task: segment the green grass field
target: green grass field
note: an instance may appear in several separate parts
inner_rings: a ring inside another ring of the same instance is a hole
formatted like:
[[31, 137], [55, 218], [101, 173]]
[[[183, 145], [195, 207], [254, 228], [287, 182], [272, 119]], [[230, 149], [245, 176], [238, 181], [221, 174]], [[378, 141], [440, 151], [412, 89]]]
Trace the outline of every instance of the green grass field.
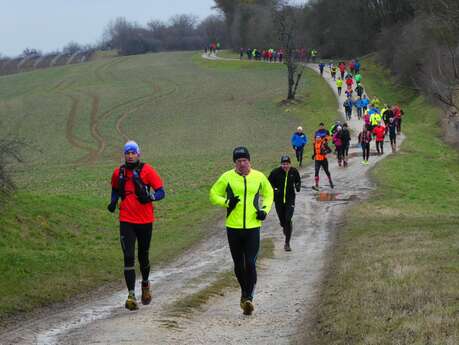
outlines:
[[402, 129], [407, 136], [401, 151], [380, 163], [371, 173], [379, 186], [368, 201], [359, 203], [346, 215], [346, 225], [339, 235], [329, 274], [326, 280], [318, 309], [317, 322], [311, 332], [315, 344], [363, 344], [368, 345], [411, 344], [431, 344], [446, 345], [459, 344], [459, 301], [458, 297], [459, 271], [459, 153], [442, 141], [439, 125], [439, 109], [431, 106], [424, 99], [403, 88], [394, 86], [389, 76], [370, 59], [363, 62], [364, 85], [371, 96], [376, 95], [388, 103], [400, 102], [405, 112]]
[[224, 212], [211, 206], [208, 201], [208, 190], [212, 182], [224, 171], [232, 167], [232, 149], [238, 145], [246, 145], [250, 150], [254, 167], [267, 172], [276, 165], [281, 154], [290, 151], [290, 136], [297, 126], [302, 125], [310, 135], [320, 121], [331, 122], [336, 116], [337, 105], [332, 90], [314, 73], [307, 70], [298, 95], [303, 102], [288, 106], [278, 106], [286, 93], [286, 73], [282, 65], [254, 64], [243, 62], [203, 61], [198, 53], [162, 53], [100, 60], [88, 63], [0, 77], [0, 135], [19, 138], [27, 143], [22, 152], [26, 163], [13, 165], [10, 170], [18, 187], [17, 192], [1, 202], [0, 245], [0, 290], [5, 292], [0, 297], [0, 319], [4, 320], [14, 313], [30, 311], [40, 306], [62, 301], [76, 294], [110, 282], [122, 281], [122, 255], [119, 243], [117, 218], [105, 211], [110, 193], [109, 181], [114, 167], [122, 162], [121, 149], [127, 138], [137, 140], [141, 147], [143, 159], [153, 165], [165, 181], [166, 199], [158, 204], [151, 254], [153, 266], [166, 262], [215, 230], [216, 221]]

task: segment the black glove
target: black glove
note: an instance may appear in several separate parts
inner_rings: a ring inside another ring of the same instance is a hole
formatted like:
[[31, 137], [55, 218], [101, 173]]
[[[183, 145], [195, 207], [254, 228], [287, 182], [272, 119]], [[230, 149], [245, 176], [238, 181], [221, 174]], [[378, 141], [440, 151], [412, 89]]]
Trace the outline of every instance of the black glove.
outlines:
[[315, 155], [314, 153], [311, 157], [312, 160], [315, 160]]
[[257, 214], [256, 218], [257, 220], [261, 220], [262, 221], [266, 219], [267, 213], [263, 210], [257, 210]]
[[299, 182], [300, 183], [295, 183], [295, 188], [297, 192], [300, 192], [301, 190], [301, 183]]
[[110, 203], [107, 207], [107, 210], [112, 213], [115, 211], [117, 204], [116, 202], [114, 202]]
[[240, 200], [239, 196], [233, 196], [228, 199], [228, 208], [233, 209], [234, 209], [234, 208]]

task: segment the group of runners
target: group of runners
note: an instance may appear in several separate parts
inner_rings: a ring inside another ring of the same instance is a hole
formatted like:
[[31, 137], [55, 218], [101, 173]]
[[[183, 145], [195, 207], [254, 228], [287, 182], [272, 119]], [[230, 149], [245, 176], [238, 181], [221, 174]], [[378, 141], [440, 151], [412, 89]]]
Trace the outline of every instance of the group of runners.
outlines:
[[[352, 60], [347, 64], [342, 61], [336, 64], [332, 63], [328, 64], [330, 74], [335, 81], [338, 95], [342, 94], [343, 84], [347, 86], [345, 92], [346, 98], [343, 104], [345, 116], [347, 121], [351, 120], [355, 107], [357, 119], [363, 121], [363, 127], [358, 136], [358, 141], [362, 148], [363, 164], [368, 164], [371, 141], [375, 140], [377, 153], [379, 155], [384, 153], [384, 141], [387, 134], [389, 136], [392, 152], [396, 152], [396, 138], [401, 132], [402, 117], [404, 113], [399, 105], [392, 105], [382, 104], [380, 100], [376, 97], [368, 99], [362, 84], [362, 76], [360, 73], [361, 65], [358, 60]], [[343, 160], [343, 165], [346, 166], [347, 150], [343, 153], [340, 149], [342, 141], [346, 142], [347, 135], [345, 126], [339, 123], [333, 127], [338, 129], [337, 133], [332, 133], [336, 149], [339, 166]], [[318, 66], [321, 75], [323, 75], [325, 65], [322, 61]], [[340, 133], [344, 133], [345, 139], [340, 138]], [[335, 76], [339, 70], [340, 76]], [[338, 134], [339, 138], [335, 138], [335, 134]]]
[[204, 48], [204, 52], [209, 55], [213, 54], [213, 55], [217, 54], [218, 50], [222, 49], [221, 48], [221, 46], [220, 42], [216, 41], [218, 42], [212, 42]]
[[[272, 170], [268, 178], [261, 172], [252, 168], [250, 154], [247, 148], [241, 146], [234, 149], [232, 155], [234, 167], [222, 174], [210, 189], [209, 198], [211, 203], [226, 209], [226, 232], [230, 250], [234, 265], [234, 271], [241, 289], [240, 307], [245, 315], [251, 315], [254, 309], [253, 297], [257, 279], [256, 262], [260, 244], [260, 229], [274, 202], [280, 225], [285, 238], [284, 251], [292, 251], [290, 243], [293, 229], [292, 221], [295, 205], [295, 194], [301, 190], [301, 180], [299, 172], [292, 164], [289, 155], [282, 155], [279, 166]], [[130, 310], [136, 310], [139, 306], [135, 292], [136, 275], [135, 270], [135, 247], [137, 241], [137, 254], [142, 278], [141, 285], [141, 303], [145, 305], [151, 303], [149, 249], [152, 236], [154, 217], [154, 203], [163, 199], [165, 195], [162, 179], [151, 165], [140, 160], [140, 147], [135, 141], [128, 141], [124, 146], [125, 163], [114, 169], [111, 180], [112, 191], [110, 203], [107, 208], [112, 213], [119, 207], [119, 222], [120, 240], [124, 258], [124, 275], [128, 292], [125, 307]], [[389, 132], [392, 148], [395, 152], [396, 136], [401, 131], [401, 117], [403, 112], [398, 105], [391, 107], [387, 105], [382, 106], [378, 98], [374, 98], [362, 107], [363, 128], [357, 137], [363, 153], [363, 163], [367, 165], [370, 152], [370, 142], [375, 139], [378, 154], [383, 154], [384, 137]], [[329, 169], [328, 157], [333, 151], [330, 145], [334, 145], [338, 165], [344, 167], [348, 166], [348, 156], [351, 138], [347, 122], [336, 121], [328, 130], [322, 122], [315, 132], [312, 147], [312, 158], [315, 164], [313, 189], [319, 190], [320, 174], [321, 168], [325, 172], [330, 188], [335, 188]], [[299, 166], [302, 166], [305, 146], [309, 143], [302, 127], [298, 127], [291, 137], [291, 143]], [[357, 93], [358, 101], [367, 100], [366, 96], [353, 88], [354, 75], [349, 71], [348, 95], [347, 99], [354, 103], [353, 92]], [[349, 120], [352, 116], [352, 109], [348, 115]], [[361, 85], [358, 81], [356, 88]], [[330, 71], [334, 70], [331, 64]]]
[[[268, 179], [263, 173], [252, 168], [249, 150], [244, 147], [238, 147], [233, 150], [234, 168], [222, 174], [210, 189], [209, 198], [212, 204], [226, 208], [226, 231], [235, 273], [241, 288], [241, 296], [240, 305], [244, 314], [249, 315], [254, 311], [253, 297], [257, 279], [256, 261], [260, 245], [260, 229], [262, 224], [274, 203], [285, 238], [284, 251], [291, 251], [290, 242], [292, 231], [292, 219], [295, 203], [295, 193], [301, 190], [301, 180], [298, 170], [294, 168], [288, 155], [283, 155], [280, 160], [280, 166], [272, 170]], [[152, 236], [154, 217], [154, 203], [164, 199], [165, 193], [162, 180], [153, 167], [140, 160], [140, 147], [135, 141], [128, 141], [124, 146], [125, 163], [114, 169], [111, 180], [112, 191], [110, 203], [107, 208], [112, 213], [119, 207], [119, 222], [120, 240], [124, 258], [124, 275], [128, 293], [124, 306], [130, 310], [137, 310], [139, 306], [135, 291], [136, 276], [135, 267], [135, 247], [137, 241], [137, 254], [142, 278], [140, 302], [145, 305], [151, 303], [149, 249]]]
[[[246, 56], [248, 60], [260, 61], [271, 62], [277, 62], [282, 63], [285, 54], [283, 48], [277, 49], [269, 48], [260, 50], [255, 48], [240, 48], [239, 54], [241, 61]], [[315, 49], [309, 49], [302, 48], [300, 49], [295, 49], [293, 52], [293, 56], [296, 61], [303, 62], [315, 62], [318, 54], [318, 51]]]
[[282, 63], [283, 61], [284, 53], [283, 49], [277, 49], [277, 50], [272, 48], [261, 50], [254, 48], [249, 48], [245, 50], [242, 48], [240, 48], [240, 57], [241, 61], [246, 55], [248, 60], [258, 61], [271, 62], [277, 62]]

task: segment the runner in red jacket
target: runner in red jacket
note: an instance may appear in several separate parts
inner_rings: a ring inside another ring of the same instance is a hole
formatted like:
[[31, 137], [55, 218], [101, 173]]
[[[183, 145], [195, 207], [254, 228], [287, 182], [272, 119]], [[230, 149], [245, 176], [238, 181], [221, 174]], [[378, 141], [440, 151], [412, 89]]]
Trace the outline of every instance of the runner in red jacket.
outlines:
[[385, 135], [385, 126], [382, 125], [381, 122], [373, 129], [373, 133], [375, 136], [376, 146], [378, 155], [382, 155], [384, 153], [383, 151], [383, 147]]
[[346, 66], [344, 62], [340, 62], [338, 66], [339, 70], [340, 70], [341, 78], [342, 79], [344, 79], [344, 77]]
[[351, 77], [347, 77], [345, 81], [345, 82], [347, 86], [347, 90], [350, 90], [352, 93], [353, 83], [353, 78]]
[[111, 179], [112, 195], [108, 210], [114, 213], [119, 199], [121, 199], [119, 207], [120, 233], [121, 244], [124, 256], [124, 275], [129, 294], [125, 304], [126, 308], [130, 310], [139, 309], [135, 295], [135, 242], [138, 241], [138, 256], [142, 278], [142, 291], [141, 302], [145, 305], [151, 303], [151, 297], [149, 279], [150, 268], [149, 257], [149, 250], [154, 219], [154, 214], [152, 201], [159, 201], [165, 197], [162, 180], [155, 170], [148, 164], [140, 161], [140, 147], [133, 141], [129, 141], [124, 145], [125, 164], [115, 169]]

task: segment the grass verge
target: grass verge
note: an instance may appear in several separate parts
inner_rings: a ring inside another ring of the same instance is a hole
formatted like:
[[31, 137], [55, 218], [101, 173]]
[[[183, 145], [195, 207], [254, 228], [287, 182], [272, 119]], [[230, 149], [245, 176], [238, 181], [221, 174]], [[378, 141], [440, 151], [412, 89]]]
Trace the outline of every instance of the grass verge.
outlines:
[[317, 319], [309, 335], [315, 344], [363, 344], [368, 345], [411, 344], [459, 344], [459, 300], [458, 296], [459, 276], [459, 153], [442, 141], [439, 125], [439, 109], [430, 105], [420, 96], [400, 87], [394, 86], [389, 75], [370, 59], [363, 62], [363, 73], [366, 90], [371, 95], [376, 95], [385, 102], [394, 104], [399, 101], [405, 111], [402, 130], [407, 136], [400, 152], [385, 159], [371, 173], [378, 185], [377, 191], [372, 194], [370, 200], [355, 205], [345, 216], [346, 225], [339, 234], [329, 273], [324, 283], [317, 311]]

